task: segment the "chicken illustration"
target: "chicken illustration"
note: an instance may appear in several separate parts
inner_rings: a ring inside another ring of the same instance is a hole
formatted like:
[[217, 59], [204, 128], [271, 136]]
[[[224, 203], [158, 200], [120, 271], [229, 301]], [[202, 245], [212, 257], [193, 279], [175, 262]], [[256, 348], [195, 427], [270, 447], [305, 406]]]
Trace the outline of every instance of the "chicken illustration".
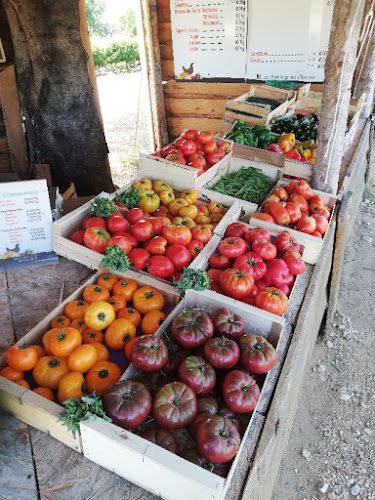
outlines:
[[187, 70], [183, 65], [182, 68], [184, 73], [189, 74], [187, 75], [193, 74], [193, 64], [195, 63], [191, 63], [189, 68]]
[[6, 250], [9, 252], [13, 252], [18, 253], [20, 251], [20, 247], [18, 243], [17, 243], [15, 247], [12, 249], [10, 249], [6, 247]]

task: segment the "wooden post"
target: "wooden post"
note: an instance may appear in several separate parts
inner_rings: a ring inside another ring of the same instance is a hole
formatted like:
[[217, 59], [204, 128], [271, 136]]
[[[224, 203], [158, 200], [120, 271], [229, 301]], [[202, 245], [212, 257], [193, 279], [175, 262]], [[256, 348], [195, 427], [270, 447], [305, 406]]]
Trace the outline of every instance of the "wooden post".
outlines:
[[367, 118], [371, 113], [373, 106], [373, 102], [375, 83], [375, 18], [371, 24], [362, 64], [359, 72], [357, 81], [354, 88], [354, 98], [360, 98], [363, 93], [366, 93], [366, 99], [362, 109], [361, 117]]
[[333, 14], [333, 18], [328, 52], [325, 67], [325, 83], [323, 93], [320, 121], [317, 140], [319, 145], [317, 153], [317, 157], [313, 172], [312, 184], [314, 188], [336, 194], [338, 186], [338, 182], [344, 149], [345, 137], [351, 92], [351, 87], [357, 52], [357, 46], [361, 24], [364, 5], [364, 0], [353, 1], [349, 0], [336, 0]]

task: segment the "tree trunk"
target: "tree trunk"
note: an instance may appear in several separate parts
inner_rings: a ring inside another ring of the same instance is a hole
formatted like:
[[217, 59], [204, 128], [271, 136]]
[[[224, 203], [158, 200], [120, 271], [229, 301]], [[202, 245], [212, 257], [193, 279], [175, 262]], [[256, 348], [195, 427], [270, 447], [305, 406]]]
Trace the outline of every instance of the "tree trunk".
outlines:
[[354, 89], [354, 97], [360, 98], [363, 93], [366, 93], [366, 99], [362, 111], [362, 117], [366, 118], [371, 114], [373, 107], [373, 103], [375, 83], [375, 20], [372, 20], [371, 26], [367, 43], [357, 82]]
[[325, 78], [319, 127], [317, 140], [318, 144], [316, 163], [314, 167], [312, 182], [314, 188], [336, 194], [337, 190], [339, 177], [345, 142], [345, 136], [351, 93], [351, 87], [357, 52], [357, 46], [364, 5], [364, 0], [359, 0], [355, 2], [351, 0], [336, 0], [335, 4], [328, 52], [325, 67]]
[[79, 0], [2, 0], [7, 14], [11, 30], [14, 48], [18, 90], [26, 131], [30, 165], [47, 163], [51, 165], [53, 183], [64, 189], [73, 181], [79, 195], [96, 194], [102, 190], [111, 191], [113, 187], [107, 160], [108, 150], [88, 70], [88, 55], [82, 43], [80, 27]]

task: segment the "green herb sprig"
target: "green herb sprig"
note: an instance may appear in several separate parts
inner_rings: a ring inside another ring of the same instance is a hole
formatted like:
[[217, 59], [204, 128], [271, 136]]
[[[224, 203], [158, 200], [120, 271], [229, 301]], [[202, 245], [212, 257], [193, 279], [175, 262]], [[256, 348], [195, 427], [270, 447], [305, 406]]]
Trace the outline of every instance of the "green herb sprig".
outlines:
[[63, 402], [65, 409], [59, 417], [59, 421], [61, 421], [63, 425], [67, 426], [74, 436], [79, 427], [80, 422], [88, 420], [93, 421], [98, 417], [99, 417], [108, 422], [112, 421], [105, 413], [103, 408], [101, 395], [95, 393], [95, 391], [90, 394], [84, 395], [76, 399], [69, 399]]
[[131, 188], [129, 188], [120, 194], [116, 195], [116, 200], [119, 204], [124, 205], [129, 209], [138, 208], [139, 202], [139, 191]]
[[97, 196], [92, 204], [91, 203], [90, 210], [90, 215], [92, 216], [103, 217], [109, 217], [114, 211], [118, 211], [116, 206], [112, 201], [107, 198], [105, 198]]
[[205, 271], [186, 268], [185, 267], [179, 280], [174, 280], [174, 286], [181, 291], [185, 291], [191, 289], [198, 291], [202, 291], [210, 288], [210, 280]]
[[124, 272], [128, 270], [130, 265], [130, 262], [125, 252], [121, 249], [119, 245], [111, 245], [106, 248], [105, 253], [105, 257], [101, 261], [99, 265], [104, 268], [108, 268], [111, 273], [116, 271], [120, 272]]

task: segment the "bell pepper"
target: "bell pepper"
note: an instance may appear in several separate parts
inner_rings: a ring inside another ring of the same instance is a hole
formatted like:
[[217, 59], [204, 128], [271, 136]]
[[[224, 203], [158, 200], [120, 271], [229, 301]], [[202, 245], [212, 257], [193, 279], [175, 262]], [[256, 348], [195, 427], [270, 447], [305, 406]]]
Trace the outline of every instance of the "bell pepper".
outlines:
[[311, 152], [311, 157], [315, 159], [316, 155], [316, 149], [313, 149]]
[[287, 133], [289, 134], [284, 134], [280, 136], [279, 141], [278, 139], [279, 144], [284, 141], [287, 141], [293, 149], [294, 147], [296, 142], [295, 135], [292, 133]]
[[305, 158], [309, 159], [311, 156], [311, 150], [309, 149], [304, 149], [302, 153], [301, 153]]
[[285, 156], [291, 159], [298, 160], [300, 161], [301, 160], [301, 156], [296, 149], [291, 149], [290, 151], [284, 152], [284, 156]]
[[281, 141], [279, 140], [278, 144], [284, 153], [288, 152], [288, 151], [292, 150], [292, 146], [290, 144], [287, 140]]
[[308, 161], [309, 163], [314, 164], [315, 162], [315, 158], [310, 158]]
[[311, 147], [314, 143], [315, 142], [311, 139], [309, 139], [302, 142], [302, 147], [305, 149], [310, 149], [310, 145]]
[[298, 145], [293, 149], [295, 149], [301, 154], [303, 153], [303, 149], [302, 145]]
[[278, 153], [283, 153], [283, 151], [281, 147], [277, 144], [270, 144], [266, 149], [270, 151], [272, 151]]

